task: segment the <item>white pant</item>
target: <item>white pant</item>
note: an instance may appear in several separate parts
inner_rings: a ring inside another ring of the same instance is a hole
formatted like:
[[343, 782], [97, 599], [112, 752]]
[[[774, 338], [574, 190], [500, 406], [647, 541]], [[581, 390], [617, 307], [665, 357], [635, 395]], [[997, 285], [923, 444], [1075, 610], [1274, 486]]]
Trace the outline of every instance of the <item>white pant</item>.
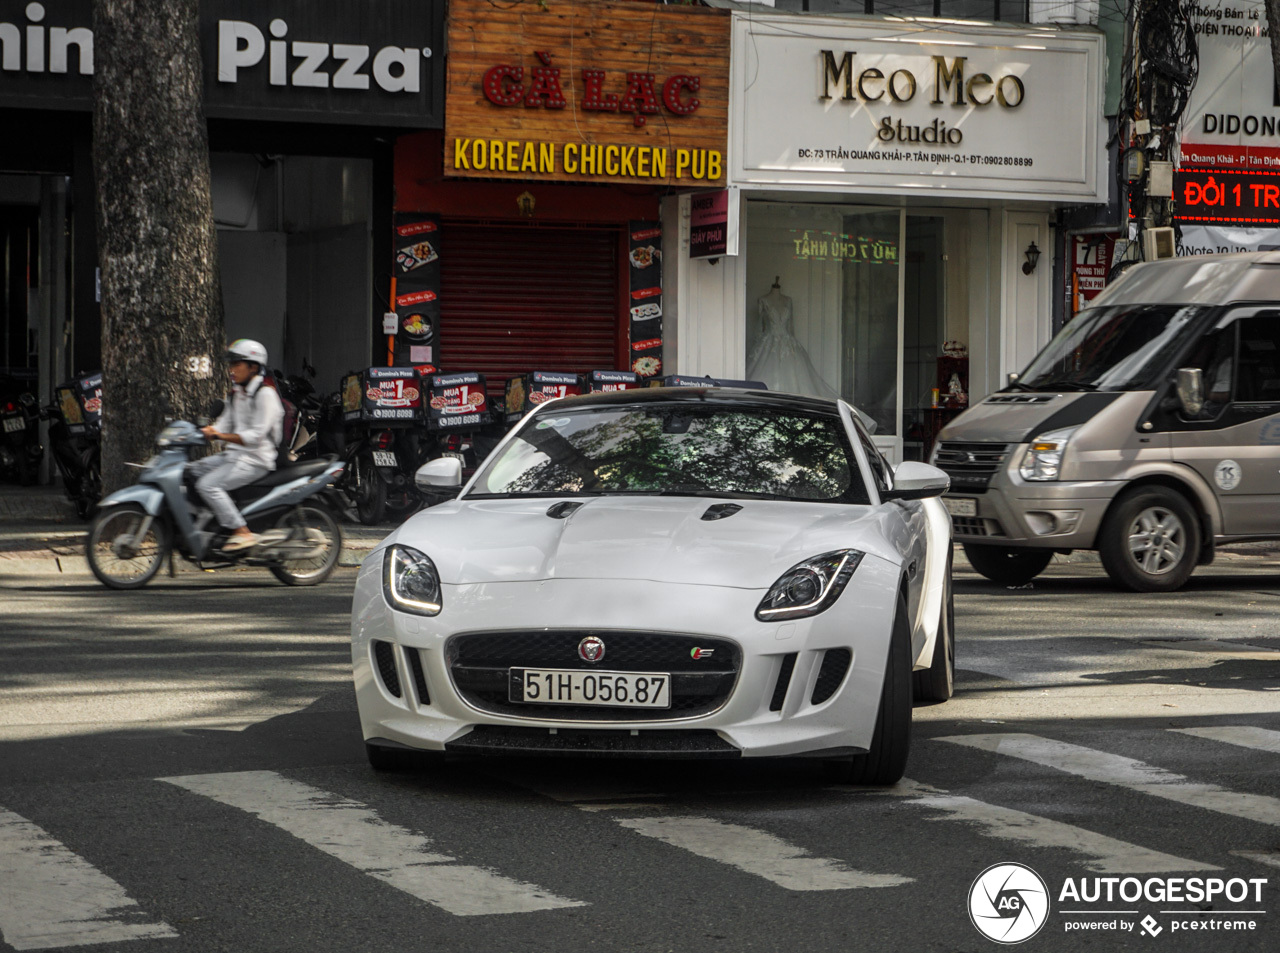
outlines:
[[232, 500], [228, 491], [247, 485], [270, 472], [269, 468], [247, 458], [245, 454], [224, 451], [188, 464], [188, 472], [194, 475], [196, 487], [200, 495], [208, 504], [223, 528], [233, 530], [245, 526], [246, 522]]

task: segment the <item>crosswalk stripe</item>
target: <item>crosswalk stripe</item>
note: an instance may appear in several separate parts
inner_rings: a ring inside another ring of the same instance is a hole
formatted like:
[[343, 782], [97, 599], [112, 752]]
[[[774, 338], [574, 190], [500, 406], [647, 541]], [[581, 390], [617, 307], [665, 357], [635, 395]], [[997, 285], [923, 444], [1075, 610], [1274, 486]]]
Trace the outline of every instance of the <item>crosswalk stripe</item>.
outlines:
[[166, 922], [151, 920], [118, 883], [75, 854], [33, 822], [0, 807], [0, 935], [5, 943], [18, 950], [35, 950], [153, 938], [170, 938], [179, 936]]
[[1037, 847], [1066, 849], [1089, 857], [1082, 865], [1087, 869], [1101, 873], [1126, 873], [1139, 874], [1222, 869], [1210, 864], [1181, 858], [1120, 840], [1063, 822], [936, 789], [906, 779], [889, 792], [903, 795], [909, 804], [947, 812], [950, 818], [931, 818], [935, 821], [953, 819], [973, 825], [989, 836]]
[[1138, 760], [1029, 734], [1010, 733], [952, 736], [936, 739], [1025, 760], [1099, 782], [1111, 784], [1176, 802], [1261, 823], [1280, 826], [1280, 800], [1269, 796], [1231, 791], [1212, 783], [1193, 781], [1186, 777]]
[[761, 877], [787, 889], [797, 891], [820, 891], [895, 886], [912, 882], [912, 878], [891, 874], [874, 874], [851, 869], [839, 861], [812, 856], [807, 851], [771, 834], [753, 828], [699, 816], [616, 818], [620, 825], [673, 846]]
[[1175, 732], [1268, 752], [1280, 754], [1280, 732], [1252, 726], [1208, 726], [1199, 728], [1169, 729]]
[[460, 864], [451, 856], [429, 851], [429, 838], [389, 823], [363, 803], [327, 792], [269, 771], [250, 771], [159, 779], [227, 805], [248, 812], [349, 865], [404, 892], [460, 916], [521, 913], [586, 905], [581, 901], [561, 898], [536, 886], [510, 879], [485, 868]]

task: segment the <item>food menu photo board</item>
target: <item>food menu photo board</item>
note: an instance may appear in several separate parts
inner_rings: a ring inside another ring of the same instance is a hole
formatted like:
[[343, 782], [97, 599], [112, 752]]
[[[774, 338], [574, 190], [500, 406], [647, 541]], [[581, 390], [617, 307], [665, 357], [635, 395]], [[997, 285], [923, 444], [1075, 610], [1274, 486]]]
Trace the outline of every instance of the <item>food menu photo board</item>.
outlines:
[[420, 365], [437, 361], [440, 305], [440, 271], [441, 241], [439, 216], [421, 213], [397, 213], [394, 218], [393, 273], [395, 280], [394, 310], [397, 317], [397, 330], [394, 351], [394, 362], [398, 365]]
[[508, 421], [517, 418], [545, 401], [559, 397], [578, 395], [582, 393], [582, 381], [577, 373], [534, 371], [508, 380], [505, 403]]
[[630, 297], [629, 301], [630, 317], [629, 368], [641, 378], [657, 377], [663, 369], [662, 334], [662, 230], [659, 222], [632, 221], [629, 226], [628, 263]]
[[487, 397], [485, 377], [477, 372], [460, 372], [445, 374], [434, 374], [424, 379], [424, 383], [430, 392], [427, 407], [428, 429], [437, 430], [458, 429], [479, 426], [489, 423], [491, 418]]
[[[414, 367], [371, 367], [365, 371], [360, 381], [358, 417], [363, 420], [394, 424], [411, 425], [420, 418], [423, 404], [422, 395], [422, 382]], [[347, 410], [350, 393], [348, 387], [349, 377], [344, 383], [343, 397], [344, 419], [355, 419]]]
[[99, 427], [102, 407], [102, 373], [96, 373], [80, 377], [58, 386], [57, 390], [60, 410], [69, 431], [74, 434], [80, 434]]
[[603, 370], [596, 370], [590, 372], [586, 377], [586, 390], [591, 393], [602, 392], [611, 392], [632, 389], [640, 386], [639, 377], [635, 372], [629, 371]]

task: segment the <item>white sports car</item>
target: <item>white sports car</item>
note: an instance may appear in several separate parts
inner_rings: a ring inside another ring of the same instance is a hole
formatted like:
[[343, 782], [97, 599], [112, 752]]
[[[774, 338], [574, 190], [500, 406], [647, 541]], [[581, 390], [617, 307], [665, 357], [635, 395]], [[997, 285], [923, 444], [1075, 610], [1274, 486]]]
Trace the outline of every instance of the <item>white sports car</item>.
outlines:
[[[945, 700], [952, 692], [953, 664], [950, 519], [937, 498], [949, 485], [943, 472], [913, 461], [891, 470], [848, 404], [768, 392], [709, 387], [648, 389], [559, 399], [535, 409], [504, 439], [454, 500], [423, 511], [399, 527], [362, 563], [355, 592], [352, 626], [355, 689], [370, 762], [377, 770], [409, 766], [427, 752], [705, 757], [807, 756], [828, 759], [845, 780], [889, 784], [902, 776], [908, 751], [912, 699]], [[418, 481], [437, 488], [461, 482], [456, 460], [435, 460], [419, 471]]]

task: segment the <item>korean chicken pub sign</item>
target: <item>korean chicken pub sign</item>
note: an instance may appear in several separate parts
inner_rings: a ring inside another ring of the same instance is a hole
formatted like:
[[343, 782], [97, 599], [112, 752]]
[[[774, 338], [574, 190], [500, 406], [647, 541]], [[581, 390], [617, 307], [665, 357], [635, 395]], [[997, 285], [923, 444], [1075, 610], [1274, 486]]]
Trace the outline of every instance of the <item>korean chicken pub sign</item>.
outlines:
[[1034, 30], [1024, 26], [982, 25], [959, 33], [941, 21], [919, 21], [886, 38], [883, 24], [811, 18], [813, 22], [764, 14], [734, 18], [733, 108], [735, 115], [730, 182], [744, 187], [873, 190], [919, 195], [922, 188], [957, 196], [1105, 201], [1107, 184], [1099, 170], [1104, 55], [1101, 32]]
[[[445, 0], [200, 0], [198, 26], [204, 73], [204, 108], [209, 117], [370, 125], [406, 128], [440, 128], [443, 123], [443, 37]], [[0, 0], [0, 107], [90, 110], [95, 54], [91, 0]]]
[[727, 11], [708, 8], [584, 0], [543, 0], [539, 3], [496, 4], [471, 0], [455, 0], [451, 5], [447, 25], [449, 47], [445, 171], [449, 176], [650, 185], [711, 186], [724, 183], [728, 105], [730, 18]]

